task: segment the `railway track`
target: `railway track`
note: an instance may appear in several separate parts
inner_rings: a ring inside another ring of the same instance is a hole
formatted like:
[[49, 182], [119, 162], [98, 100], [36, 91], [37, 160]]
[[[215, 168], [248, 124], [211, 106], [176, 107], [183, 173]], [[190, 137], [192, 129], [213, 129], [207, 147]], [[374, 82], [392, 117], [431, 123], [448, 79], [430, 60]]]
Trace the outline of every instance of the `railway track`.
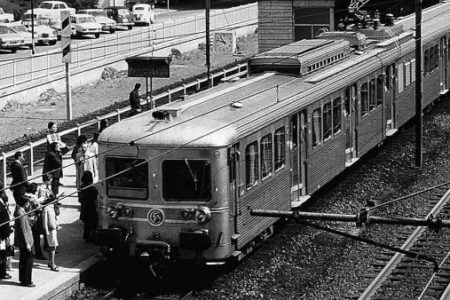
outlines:
[[[426, 227], [418, 227], [414, 228], [410, 227], [399, 228], [399, 233], [396, 239], [402, 243], [401, 249], [406, 250], [435, 259], [434, 264], [429, 261], [407, 257], [403, 254], [385, 251], [380, 253], [372, 264], [372, 268], [364, 276], [374, 279], [371, 283], [362, 293], [358, 299], [446, 299], [450, 292], [447, 288], [450, 282], [450, 232], [446, 230], [436, 231], [430, 230]], [[428, 201], [419, 214], [422, 217], [428, 218], [439, 214], [445, 219], [450, 218], [450, 191], [441, 187], [416, 196]]]

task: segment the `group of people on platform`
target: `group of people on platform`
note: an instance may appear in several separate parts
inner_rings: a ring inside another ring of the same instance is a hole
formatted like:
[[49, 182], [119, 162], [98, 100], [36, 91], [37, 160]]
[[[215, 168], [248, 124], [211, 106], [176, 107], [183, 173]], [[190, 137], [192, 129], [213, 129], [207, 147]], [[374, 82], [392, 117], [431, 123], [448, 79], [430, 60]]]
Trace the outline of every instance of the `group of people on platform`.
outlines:
[[[19, 281], [21, 286], [34, 287], [32, 276], [33, 259], [42, 260], [47, 260], [49, 269], [58, 273], [59, 269], [55, 262], [56, 249], [59, 245], [57, 234], [58, 227], [57, 220], [60, 214], [59, 191], [60, 181], [63, 176], [63, 157], [69, 150], [57, 132], [57, 125], [53, 122], [48, 122], [47, 149], [44, 160], [43, 173], [43, 183], [39, 185], [33, 182], [29, 182], [23, 153], [19, 151], [14, 154], [14, 161], [10, 166], [12, 181], [10, 186], [16, 205], [14, 213], [12, 218], [9, 209], [9, 200], [6, 194], [4, 185], [0, 183], [0, 280], [12, 278], [7, 272], [8, 261], [14, 254], [14, 247], [19, 248]], [[80, 219], [84, 224], [83, 238], [88, 242], [94, 242], [95, 231], [98, 225], [97, 208], [98, 191], [94, 185], [99, 179], [97, 165], [98, 146], [97, 141], [100, 132], [108, 126], [107, 119], [101, 121], [99, 132], [95, 133], [90, 144], [86, 135], [80, 135], [71, 155], [74, 161], [76, 172], [76, 185], [78, 192], [78, 200], [81, 205], [80, 212]], [[10, 236], [13, 231], [10, 223], [14, 218], [14, 244], [10, 240]], [[43, 236], [43, 248], [48, 254], [48, 258], [44, 256], [41, 244], [41, 236]]]

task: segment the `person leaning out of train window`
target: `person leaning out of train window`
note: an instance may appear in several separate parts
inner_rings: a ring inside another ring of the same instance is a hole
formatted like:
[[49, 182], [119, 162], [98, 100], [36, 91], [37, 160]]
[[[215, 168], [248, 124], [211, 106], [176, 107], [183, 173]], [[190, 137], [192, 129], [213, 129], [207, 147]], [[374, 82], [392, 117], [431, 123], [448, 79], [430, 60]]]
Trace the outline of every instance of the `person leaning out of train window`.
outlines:
[[130, 92], [129, 98], [132, 114], [136, 114], [141, 112], [142, 110], [142, 109], [139, 96], [139, 90], [141, 86], [141, 84], [136, 82], [134, 90]]
[[59, 192], [59, 183], [60, 179], [63, 175], [62, 164], [62, 159], [60, 151], [60, 143], [54, 142], [50, 145], [50, 149], [47, 153], [46, 158], [46, 165], [44, 171], [47, 175], [47, 179], [51, 181], [51, 188], [54, 195], [57, 196]]
[[94, 155], [90, 150], [87, 141], [81, 145], [79, 153], [77, 154], [76, 163], [77, 173], [76, 184], [78, 190], [81, 185], [81, 179], [85, 171], [90, 171], [92, 174], [94, 183], [98, 181], [98, 179], [96, 159]]
[[81, 179], [81, 189], [79, 198], [79, 202], [81, 206], [80, 213], [80, 219], [84, 224], [84, 230], [83, 237], [86, 242], [93, 242], [95, 235], [95, 231], [98, 226], [97, 205], [98, 191], [93, 185], [93, 174], [89, 171], [85, 171]]
[[[9, 237], [12, 232], [10, 222], [0, 226], [0, 280], [5, 279], [11, 279], [11, 276], [6, 271], [7, 262], [9, 253], [7, 253], [7, 248], [10, 244]], [[0, 193], [0, 224], [10, 221], [10, 217], [8, 203], [8, 198], [4, 190], [3, 191], [4, 187], [2, 183], [0, 183], [0, 190], [2, 190]]]

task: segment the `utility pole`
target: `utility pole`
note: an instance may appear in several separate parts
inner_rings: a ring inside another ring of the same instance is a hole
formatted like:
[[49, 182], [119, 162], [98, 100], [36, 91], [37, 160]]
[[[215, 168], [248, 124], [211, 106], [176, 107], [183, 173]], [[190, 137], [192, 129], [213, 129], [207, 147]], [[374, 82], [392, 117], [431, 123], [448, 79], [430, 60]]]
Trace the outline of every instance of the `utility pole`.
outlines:
[[415, 89], [416, 103], [415, 107], [416, 112], [415, 145], [416, 149], [415, 158], [415, 162], [417, 167], [421, 166], [423, 161], [422, 148], [423, 121], [422, 116], [423, 116], [422, 109], [423, 111], [422, 104], [422, 44], [421, 34], [422, 12], [422, 5], [421, 0], [415, 0], [415, 37], [416, 41], [415, 48], [415, 52], [416, 84]]
[[31, 22], [32, 34], [32, 53], [34, 56], [35, 52], [35, 41], [34, 20], [34, 4], [33, 0], [31, 0], [31, 18], [32, 24]]
[[205, 6], [206, 10], [205, 14], [206, 28], [206, 59], [207, 71], [208, 87], [211, 87], [210, 76], [210, 27], [210, 0], [205, 0]]

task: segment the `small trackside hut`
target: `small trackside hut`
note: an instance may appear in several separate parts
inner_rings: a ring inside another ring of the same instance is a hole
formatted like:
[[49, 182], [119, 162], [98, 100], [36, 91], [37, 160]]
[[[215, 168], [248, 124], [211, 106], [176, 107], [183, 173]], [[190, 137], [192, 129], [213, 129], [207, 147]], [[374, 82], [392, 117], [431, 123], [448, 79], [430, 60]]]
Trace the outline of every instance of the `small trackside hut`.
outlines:
[[[222, 264], [231, 259], [240, 259], [274, 232], [272, 227], [278, 218], [251, 217], [250, 209], [287, 210], [300, 206], [322, 187], [387, 138], [414, 116], [414, 42], [412, 33], [397, 26], [391, 28], [381, 27], [361, 32], [346, 32], [324, 33], [317, 39], [300, 41], [255, 56], [249, 63], [250, 76], [237, 82], [227, 83], [129, 118], [104, 130], [99, 139], [99, 160], [100, 176], [107, 179], [101, 183], [99, 242], [133, 257], [162, 257], [167, 260]], [[450, 19], [439, 15], [424, 21], [424, 108], [448, 90]]]

